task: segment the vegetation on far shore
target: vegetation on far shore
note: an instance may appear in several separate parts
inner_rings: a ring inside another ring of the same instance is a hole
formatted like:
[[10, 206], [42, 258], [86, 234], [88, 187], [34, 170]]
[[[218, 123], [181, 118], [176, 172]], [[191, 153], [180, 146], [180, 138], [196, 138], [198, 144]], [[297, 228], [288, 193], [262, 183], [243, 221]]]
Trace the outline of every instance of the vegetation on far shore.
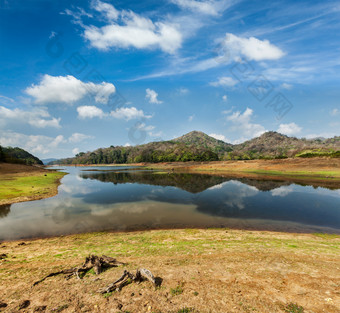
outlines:
[[167, 141], [152, 142], [147, 144], [126, 147], [118, 146], [111, 146], [108, 148], [101, 148], [91, 152], [81, 152], [72, 158], [63, 159], [52, 162], [52, 164], [110, 164], [114, 163], [119, 164], [149, 162], [149, 163], [172, 162], [183, 162], [194, 161], [199, 162], [206, 161], [241, 160], [268, 159], [284, 159], [294, 157], [332, 157], [336, 158], [340, 157], [340, 137], [336, 137], [328, 139], [299, 139], [294, 137], [290, 137], [274, 132], [269, 132], [240, 144], [230, 144], [216, 139], [198, 131], [193, 131], [183, 136]]

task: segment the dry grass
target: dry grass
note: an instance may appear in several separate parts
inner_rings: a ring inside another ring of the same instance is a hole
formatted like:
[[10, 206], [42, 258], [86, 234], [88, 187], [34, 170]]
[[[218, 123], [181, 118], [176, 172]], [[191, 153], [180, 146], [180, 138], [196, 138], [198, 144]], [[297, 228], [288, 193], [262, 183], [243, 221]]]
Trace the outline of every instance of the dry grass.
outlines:
[[[152, 231], [128, 233], [94, 233], [28, 241], [23, 246], [16, 242], [3, 242], [0, 253], [6, 253], [8, 258], [0, 261], [0, 300], [8, 304], [3, 312], [15, 312], [22, 300], [31, 300], [30, 306], [21, 312], [33, 312], [37, 306], [47, 306], [47, 312], [219, 312], [259, 312], [263, 313], [286, 312], [303, 308], [305, 312], [339, 312], [340, 302], [340, 260], [339, 255], [340, 237], [335, 235], [297, 234], [219, 229], [199, 230], [182, 230]], [[139, 267], [147, 268], [163, 279], [162, 287], [156, 289], [147, 282], [129, 285], [121, 291], [103, 296], [95, 292], [99, 288], [105, 286], [120, 276], [123, 271], [122, 267], [110, 269], [100, 275], [98, 281], [93, 274], [87, 274], [83, 280], [73, 278], [67, 281], [62, 277], [52, 277], [35, 287], [31, 287], [34, 281], [55, 270], [80, 265], [88, 253], [109, 255], [129, 264], [125, 267], [132, 271]]]

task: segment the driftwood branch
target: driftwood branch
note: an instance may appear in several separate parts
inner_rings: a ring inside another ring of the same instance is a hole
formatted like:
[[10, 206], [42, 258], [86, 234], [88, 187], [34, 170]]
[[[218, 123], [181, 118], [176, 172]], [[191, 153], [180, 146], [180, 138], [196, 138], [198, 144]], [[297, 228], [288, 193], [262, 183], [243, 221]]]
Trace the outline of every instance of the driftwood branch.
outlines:
[[139, 283], [145, 280], [147, 280], [151, 282], [154, 286], [157, 286], [156, 280], [152, 273], [149, 270], [145, 269], [138, 269], [135, 275], [125, 270], [122, 276], [114, 282], [105, 287], [98, 290], [98, 293], [103, 293], [101, 294], [109, 293], [115, 291], [119, 291], [125, 286], [133, 282], [137, 282]]
[[32, 286], [35, 286], [50, 277], [56, 276], [62, 274], [66, 275], [66, 279], [70, 279], [74, 275], [81, 280], [79, 273], [84, 273], [84, 275], [93, 268], [96, 275], [99, 275], [104, 269], [112, 267], [116, 267], [120, 265], [125, 265], [125, 263], [120, 262], [113, 258], [104, 255], [100, 257], [93, 255], [89, 255], [81, 266], [63, 270], [56, 272], [51, 273], [46, 276], [40, 280], [35, 282]]

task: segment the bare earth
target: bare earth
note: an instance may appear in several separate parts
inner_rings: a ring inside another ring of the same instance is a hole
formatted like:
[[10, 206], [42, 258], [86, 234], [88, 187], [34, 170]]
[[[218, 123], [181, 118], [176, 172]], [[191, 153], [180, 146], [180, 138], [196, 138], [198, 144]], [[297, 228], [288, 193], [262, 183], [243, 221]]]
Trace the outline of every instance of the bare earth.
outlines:
[[[3, 242], [0, 253], [5, 253], [8, 257], [0, 262], [0, 301], [8, 305], [2, 312], [17, 312], [18, 306], [25, 300], [30, 300], [30, 307], [19, 312], [37, 312], [38, 307], [46, 306], [46, 312], [211, 312], [259, 312], [263, 313], [284, 312], [317, 312], [333, 313], [340, 312], [340, 237], [335, 235], [292, 234], [268, 232], [232, 230], [221, 229], [197, 230], [184, 230], [152, 231], [128, 233], [96, 233], [26, 241], [24, 245], [19, 242]], [[97, 276], [92, 273], [87, 274], [82, 281], [74, 277], [68, 280], [61, 276], [48, 278], [37, 286], [32, 287], [33, 283], [48, 274], [55, 271], [81, 265], [85, 257], [90, 253], [114, 257], [128, 265], [110, 269]], [[125, 269], [133, 272], [138, 268], [148, 268], [154, 275], [163, 278], [162, 287], [156, 288], [146, 281], [140, 284], [132, 284], [105, 297], [96, 291], [106, 286], [120, 277]], [[297, 309], [302, 307], [305, 311], [287, 311], [288, 306], [293, 304]]]

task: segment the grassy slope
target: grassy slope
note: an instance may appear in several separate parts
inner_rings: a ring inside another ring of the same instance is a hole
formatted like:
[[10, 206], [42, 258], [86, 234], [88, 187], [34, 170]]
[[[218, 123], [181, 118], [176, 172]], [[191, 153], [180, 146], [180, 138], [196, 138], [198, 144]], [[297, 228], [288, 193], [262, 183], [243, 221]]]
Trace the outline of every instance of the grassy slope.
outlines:
[[0, 205], [5, 204], [40, 199], [55, 195], [61, 178], [66, 174], [52, 171], [37, 171], [35, 172], [29, 172], [9, 173], [1, 176], [0, 193]]
[[[339, 288], [340, 284], [339, 257], [340, 237], [335, 235], [290, 234], [266, 232], [229, 230], [223, 229], [155, 231], [128, 233], [101, 233], [85, 234], [29, 241], [24, 245], [20, 245], [16, 242], [4, 242], [0, 253], [6, 253], [8, 258], [0, 262], [0, 300], [8, 304], [7, 311], [11, 312], [16, 309], [21, 301], [27, 299], [31, 300], [30, 310], [46, 304], [48, 313], [55, 308], [65, 312], [190, 312], [180, 310], [186, 307], [196, 309], [191, 312], [288, 312], [283, 309], [293, 302], [303, 307], [306, 312], [337, 312], [340, 305]], [[110, 255], [121, 261], [130, 263], [125, 267], [132, 272], [139, 267], [149, 268], [156, 276], [163, 278], [163, 285], [156, 290], [147, 282], [129, 285], [122, 290], [106, 297], [96, 293], [97, 289], [107, 285], [119, 277], [123, 271], [122, 267], [110, 269], [100, 275], [100, 280], [94, 280], [94, 274], [89, 274], [81, 281], [74, 278], [66, 280], [62, 277], [53, 277], [31, 289], [32, 283], [50, 272], [79, 265], [89, 253]], [[122, 305], [121, 310], [116, 307]]]

